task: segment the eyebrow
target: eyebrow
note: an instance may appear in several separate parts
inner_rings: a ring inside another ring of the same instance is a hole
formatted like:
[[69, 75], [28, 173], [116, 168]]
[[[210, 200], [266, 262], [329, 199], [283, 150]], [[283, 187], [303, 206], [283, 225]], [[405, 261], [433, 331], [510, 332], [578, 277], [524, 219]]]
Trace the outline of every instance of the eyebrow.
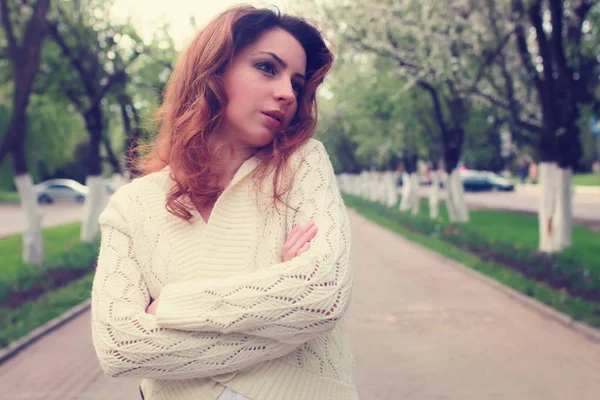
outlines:
[[[277, 63], [281, 65], [284, 69], [288, 67], [288, 65], [285, 61], [275, 54], [271, 52], [264, 51], [260, 51], [257, 53], [265, 54], [269, 55], [275, 59]], [[300, 78], [305, 81], [306, 80], [305, 76], [299, 73], [297, 73], [293, 76]]]

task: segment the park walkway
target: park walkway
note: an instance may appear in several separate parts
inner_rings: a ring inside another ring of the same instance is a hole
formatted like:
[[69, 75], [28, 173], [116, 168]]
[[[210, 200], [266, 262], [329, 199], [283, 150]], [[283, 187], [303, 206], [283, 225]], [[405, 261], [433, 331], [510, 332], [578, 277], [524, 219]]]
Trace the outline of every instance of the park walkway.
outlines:
[[[465, 271], [454, 263], [377, 226], [351, 211], [355, 250], [355, 288], [348, 320], [355, 355], [357, 383], [362, 400], [414, 399], [419, 400], [485, 400], [489, 399], [516, 400], [597, 400], [600, 392], [600, 345], [525, 306]], [[2, 400], [25, 399], [30, 400], [45, 399], [116, 400], [137, 398], [137, 380], [104, 378], [95, 360], [90, 335], [88, 311], [42, 339], [0, 366], [0, 391]]]

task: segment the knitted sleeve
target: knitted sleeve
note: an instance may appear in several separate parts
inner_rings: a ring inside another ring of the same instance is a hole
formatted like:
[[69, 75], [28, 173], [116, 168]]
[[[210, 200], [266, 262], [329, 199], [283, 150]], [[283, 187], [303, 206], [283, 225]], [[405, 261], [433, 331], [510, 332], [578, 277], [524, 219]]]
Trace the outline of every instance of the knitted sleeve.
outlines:
[[296, 223], [315, 222], [318, 232], [306, 253], [289, 261], [240, 275], [207, 281], [189, 281], [165, 285], [161, 293], [157, 313], [158, 326], [194, 331], [215, 331], [223, 333], [244, 333], [273, 339], [289, 343], [302, 343], [332, 329], [345, 312], [349, 303], [352, 283], [350, 228], [347, 215], [329, 158], [322, 144], [318, 142], [305, 156], [297, 172], [290, 198], [291, 205], [300, 211]]
[[110, 204], [100, 217], [102, 240], [92, 292], [92, 329], [94, 346], [101, 365], [106, 374], [114, 377], [131, 376], [147, 378], [180, 379], [209, 377], [244, 369], [261, 362], [281, 357], [298, 347], [269, 339], [240, 333], [225, 334], [216, 332], [187, 332], [158, 327], [155, 316], [145, 313], [150, 296], [135, 254], [129, 227], [116, 201]]

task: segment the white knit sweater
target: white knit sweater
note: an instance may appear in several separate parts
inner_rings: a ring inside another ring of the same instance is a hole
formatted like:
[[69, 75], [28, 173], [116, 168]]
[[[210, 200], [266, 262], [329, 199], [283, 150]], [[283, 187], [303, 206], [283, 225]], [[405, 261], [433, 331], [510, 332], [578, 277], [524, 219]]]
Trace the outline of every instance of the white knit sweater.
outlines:
[[[281, 206], [273, 208], [269, 189], [257, 191], [250, 176], [258, 162], [253, 156], [243, 164], [217, 202], [207, 225], [196, 211], [191, 222], [178, 219], [165, 209], [166, 195], [172, 183], [168, 168], [135, 180], [117, 191], [100, 218], [102, 241], [92, 293], [92, 320], [94, 345], [104, 371], [113, 377], [130, 376], [145, 378], [141, 385], [147, 400], [215, 400], [225, 386], [255, 400], [353, 400], [358, 398], [353, 379], [353, 361], [343, 318], [349, 302], [352, 281], [350, 228], [346, 212], [327, 153], [320, 142], [312, 139], [292, 157], [298, 171], [286, 201], [297, 211]], [[293, 226], [313, 220], [319, 229], [308, 252], [287, 262], [281, 262], [282, 247]], [[144, 313], [151, 299], [161, 296], [156, 316]]]

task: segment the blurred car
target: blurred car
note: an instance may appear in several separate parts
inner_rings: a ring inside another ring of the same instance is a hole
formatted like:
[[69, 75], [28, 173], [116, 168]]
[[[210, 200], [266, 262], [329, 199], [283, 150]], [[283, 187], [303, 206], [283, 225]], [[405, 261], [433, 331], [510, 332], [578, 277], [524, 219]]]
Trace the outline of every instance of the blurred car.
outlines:
[[89, 192], [89, 188], [74, 180], [68, 179], [52, 179], [40, 183], [34, 186], [34, 188], [38, 202], [41, 203], [51, 204], [55, 201], [74, 201], [80, 203], [84, 202]]
[[467, 170], [463, 170], [460, 174], [463, 185], [465, 191], [469, 191], [473, 192], [478, 191], [515, 191], [515, 186], [514, 182], [495, 173], [487, 171]]

